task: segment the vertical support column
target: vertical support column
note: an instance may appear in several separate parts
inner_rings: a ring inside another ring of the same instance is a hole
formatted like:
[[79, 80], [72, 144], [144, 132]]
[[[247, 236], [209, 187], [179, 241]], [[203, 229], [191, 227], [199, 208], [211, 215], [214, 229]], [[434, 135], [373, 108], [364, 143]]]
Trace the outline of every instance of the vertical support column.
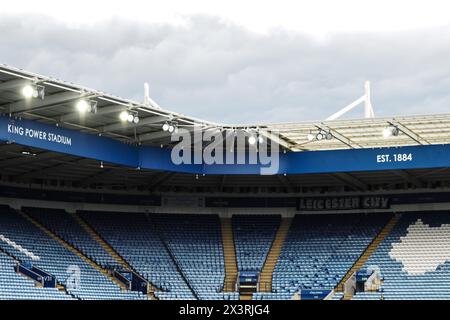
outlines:
[[366, 81], [365, 84], [365, 97], [364, 114], [365, 118], [373, 118], [374, 116], [374, 112], [371, 103], [371, 92], [370, 81]]

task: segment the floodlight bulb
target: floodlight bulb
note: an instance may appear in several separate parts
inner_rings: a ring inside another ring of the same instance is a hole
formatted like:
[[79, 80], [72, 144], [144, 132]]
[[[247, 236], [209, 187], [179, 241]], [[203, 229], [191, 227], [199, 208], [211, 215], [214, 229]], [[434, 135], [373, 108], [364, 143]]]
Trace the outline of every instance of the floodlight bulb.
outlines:
[[383, 132], [383, 136], [384, 138], [388, 138], [392, 136], [393, 132], [391, 127], [388, 127], [384, 129]]
[[76, 105], [77, 110], [81, 113], [83, 113], [87, 112], [90, 107], [87, 101], [85, 100], [79, 100]]
[[119, 116], [120, 120], [124, 122], [128, 120], [129, 115], [127, 111], [122, 111]]
[[22, 95], [26, 98], [31, 98], [33, 97], [35, 93], [35, 89], [30, 85], [25, 85], [22, 90]]
[[316, 139], [319, 141], [321, 141], [324, 137], [323, 133], [319, 132], [316, 136]]

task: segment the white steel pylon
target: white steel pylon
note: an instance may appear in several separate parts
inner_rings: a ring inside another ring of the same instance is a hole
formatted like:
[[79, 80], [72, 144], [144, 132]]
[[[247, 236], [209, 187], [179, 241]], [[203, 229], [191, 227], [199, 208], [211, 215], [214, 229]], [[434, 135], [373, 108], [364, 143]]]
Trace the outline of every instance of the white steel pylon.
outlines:
[[148, 83], [144, 83], [144, 104], [148, 106], [150, 106], [156, 109], [162, 109], [150, 96], [149, 91], [149, 87]]
[[367, 118], [373, 118], [375, 117], [373, 108], [371, 102], [371, 93], [370, 82], [366, 80], [365, 85], [365, 92], [363, 96], [356, 100], [354, 102], [343, 108], [326, 119], [327, 120], [334, 120], [339, 118], [343, 115], [356, 107], [364, 102], [364, 117]]

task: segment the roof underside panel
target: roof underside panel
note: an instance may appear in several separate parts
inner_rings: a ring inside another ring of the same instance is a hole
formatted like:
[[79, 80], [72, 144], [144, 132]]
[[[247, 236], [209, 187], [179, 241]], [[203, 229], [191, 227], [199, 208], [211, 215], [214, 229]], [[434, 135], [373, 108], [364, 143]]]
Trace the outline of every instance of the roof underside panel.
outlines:
[[[347, 120], [322, 121], [295, 123], [240, 125], [218, 124], [190, 117], [150, 105], [121, 98], [81, 86], [28, 72], [0, 64], [0, 112], [47, 123], [51, 123], [78, 130], [109, 136], [115, 139], [147, 145], [171, 145], [170, 135], [162, 130], [162, 125], [167, 121], [175, 121], [178, 126], [192, 129], [193, 125], [199, 125], [205, 130], [211, 128], [224, 129], [224, 135], [231, 130], [252, 128], [273, 134], [279, 133], [279, 144], [292, 151], [315, 150], [333, 150], [357, 148], [370, 148], [438, 144], [450, 144], [450, 114]], [[45, 86], [45, 100], [34, 99], [30, 102], [25, 101], [21, 95], [21, 89], [25, 83], [34, 83]], [[81, 97], [97, 101], [98, 113], [80, 115], [76, 110], [75, 105]], [[139, 113], [140, 120], [139, 124], [122, 123], [118, 116], [124, 109]], [[333, 138], [329, 140], [310, 141], [306, 138], [310, 133], [314, 135], [321, 130], [332, 134]], [[384, 139], [381, 132], [389, 125], [399, 128], [399, 135]]]

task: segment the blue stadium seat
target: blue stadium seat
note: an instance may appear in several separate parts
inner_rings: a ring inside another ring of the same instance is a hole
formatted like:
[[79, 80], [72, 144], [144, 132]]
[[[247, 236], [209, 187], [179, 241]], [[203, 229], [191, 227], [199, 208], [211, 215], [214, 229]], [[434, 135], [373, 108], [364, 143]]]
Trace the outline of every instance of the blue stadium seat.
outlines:
[[23, 211], [48, 228], [66, 241], [84, 253], [88, 257], [103, 267], [113, 267], [117, 266], [117, 263], [111, 255], [102, 248], [100, 244], [93, 239], [77, 222], [73, 217], [63, 210], [57, 209], [27, 208], [22, 208]]
[[164, 215], [155, 215], [152, 219], [157, 227], [158, 231], [162, 236], [169, 249], [175, 257], [177, 264], [195, 292], [198, 298], [202, 300], [238, 300], [238, 293], [226, 293], [222, 292], [224, 283], [225, 271], [220, 221], [218, 215], [182, 215], [166, 214]]
[[143, 276], [161, 290], [155, 293], [158, 298], [163, 300], [182, 299], [196, 299], [186, 282], [181, 275], [158, 233], [155, 230], [154, 226], [143, 213], [118, 213], [96, 212], [80, 211], [79, 213], [120, 255], [126, 259], [129, 264]]
[[[217, 215], [199, 215], [89, 212], [83, 210], [80, 215], [139, 273], [160, 289], [154, 294], [160, 299], [239, 300], [238, 293], [222, 293], [225, 275], [224, 257], [220, 221]], [[125, 300], [148, 299], [143, 293], [124, 291], [107, 277], [14, 210], [4, 206], [0, 206], [0, 261], [0, 299], [121, 299]], [[273, 293], [253, 293], [254, 300], [289, 300], [301, 289], [334, 289], [339, 282], [393, 215], [381, 212], [380, 214], [335, 214], [297, 215], [294, 219], [283, 247], [273, 275]], [[383, 282], [378, 292], [358, 292], [352, 299], [363, 300], [450, 299], [450, 246], [450, 214], [446, 212], [405, 213], [387, 237], [380, 244], [363, 268], [379, 267]], [[240, 271], [260, 271], [263, 265], [280, 223], [280, 215], [254, 216], [235, 215], [232, 220], [238, 266]], [[68, 213], [60, 210], [25, 208], [29, 215], [103, 267], [113, 266], [117, 263]], [[67, 292], [52, 288], [40, 288], [30, 279], [15, 272], [14, 267], [17, 263], [30, 261], [31, 253], [40, 258], [32, 263], [56, 277], [59, 283], [68, 286]], [[68, 268], [75, 265], [81, 271], [81, 287], [70, 288], [71, 275]], [[331, 299], [340, 300], [344, 295], [337, 292]]]
[[449, 251], [450, 217], [448, 212], [429, 212], [425, 213], [404, 213], [392, 231], [382, 242], [366, 263], [364, 267], [379, 267], [383, 281], [379, 292], [369, 292], [357, 293], [353, 299], [358, 300], [377, 300], [381, 299], [392, 300], [433, 300], [450, 299], [450, 262], [446, 256]]
[[233, 215], [232, 219], [234, 239], [238, 269], [240, 271], [252, 271], [261, 272], [268, 253], [271, 247], [281, 221], [281, 215]]
[[[322, 214], [315, 215], [297, 215], [292, 224], [276, 266], [273, 278], [273, 291], [277, 294], [290, 296], [302, 289], [334, 289], [339, 282], [387, 222], [391, 216], [390, 214], [346, 214], [342, 215]], [[260, 294], [264, 297], [271, 298], [271, 294]]]
[[0, 251], [0, 300], [73, 300], [73, 297], [55, 288], [47, 288], [37, 287], [33, 281], [15, 272], [14, 268], [18, 262], [11, 257]]
[[[140, 299], [147, 299], [146, 296], [136, 292], [123, 292], [120, 287], [115, 284], [99, 271], [94, 268], [81, 258], [64, 247], [57, 241], [50, 237], [40, 229], [13, 210], [10, 209], [1, 211], [0, 218], [0, 233], [9, 239], [20, 245], [40, 257], [40, 260], [34, 262], [36, 266], [54, 275], [60, 283], [67, 285], [72, 278], [69, 268], [74, 267], [80, 269], [80, 286], [67, 290], [76, 298], [89, 300], [104, 299], [115, 299], [119, 300]], [[22, 252], [0, 240], [0, 247], [22, 261], [28, 261], [29, 257]]]

